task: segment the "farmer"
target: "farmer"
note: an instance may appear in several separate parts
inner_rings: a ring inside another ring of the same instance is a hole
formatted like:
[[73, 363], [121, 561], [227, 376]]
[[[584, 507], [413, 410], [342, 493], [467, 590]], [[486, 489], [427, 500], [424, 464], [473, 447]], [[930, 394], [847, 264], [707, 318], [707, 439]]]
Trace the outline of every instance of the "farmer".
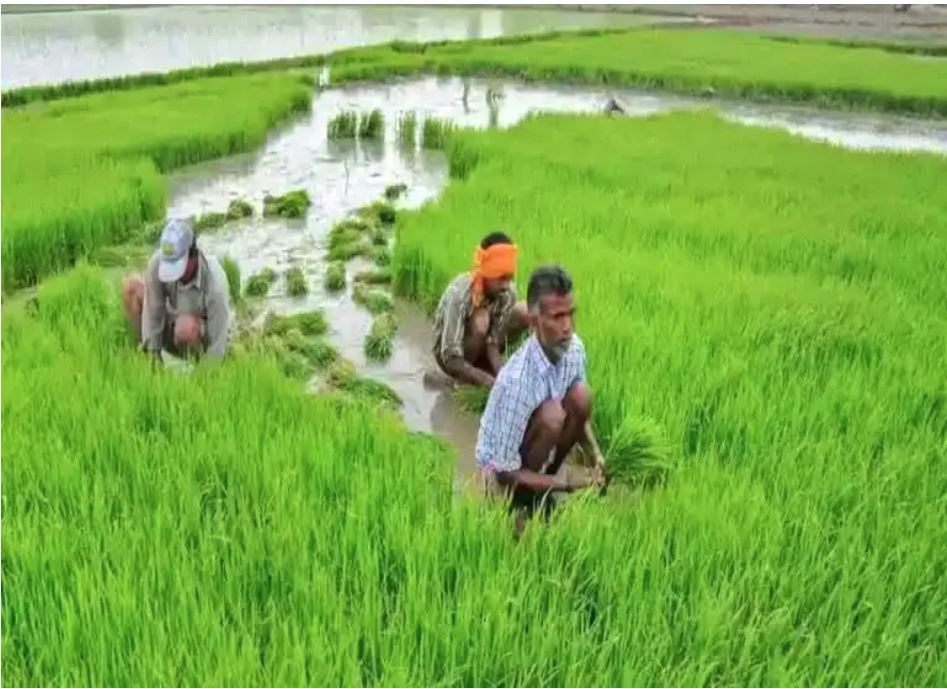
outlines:
[[134, 336], [144, 350], [160, 359], [162, 348], [174, 354], [198, 354], [205, 351], [214, 358], [222, 358], [228, 348], [230, 319], [228, 280], [218, 260], [205, 254], [197, 246], [195, 234], [189, 220], [172, 219], [163, 228], [158, 249], [152, 257], [143, 276], [133, 275], [125, 278], [123, 285], [123, 302], [126, 315]]
[[509, 337], [514, 337], [528, 326], [526, 306], [517, 300], [513, 282], [517, 261], [517, 247], [507, 235], [501, 232], [495, 232], [484, 237], [475, 253], [472, 270], [456, 277], [448, 286], [441, 298], [435, 314], [434, 327], [434, 356], [440, 368], [447, 374], [462, 383], [491, 387], [502, 365], [500, 346]]
[[[605, 481], [604, 464], [589, 422], [591, 411], [591, 392], [586, 380], [585, 349], [579, 337], [574, 334], [572, 280], [560, 266], [545, 266], [535, 270], [530, 277], [527, 294], [528, 316], [531, 335], [502, 368], [491, 391], [480, 424], [476, 453], [478, 466], [489, 490], [495, 493], [498, 489], [511, 497], [513, 506], [527, 517], [538, 507], [548, 493], [555, 491], [568, 492], [601, 484]], [[591, 477], [573, 480], [555, 475], [577, 441], [596, 463]]]

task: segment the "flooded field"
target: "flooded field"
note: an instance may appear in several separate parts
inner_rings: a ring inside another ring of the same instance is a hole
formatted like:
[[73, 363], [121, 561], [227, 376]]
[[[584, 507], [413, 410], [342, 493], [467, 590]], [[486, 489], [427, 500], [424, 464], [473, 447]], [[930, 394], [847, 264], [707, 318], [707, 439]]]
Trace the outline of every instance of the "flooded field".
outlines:
[[[247, 198], [260, 205], [264, 196], [302, 187], [314, 201], [305, 220], [250, 219], [203, 237], [202, 242], [211, 252], [235, 256], [245, 277], [269, 266], [281, 273], [293, 265], [302, 265], [315, 288], [305, 297], [288, 297], [281, 281], [274, 287], [267, 307], [281, 313], [322, 307], [330, 320], [332, 343], [364, 373], [387, 382], [404, 400], [403, 415], [410, 429], [437, 433], [459, 447], [462, 467], [471, 468], [477, 419], [454, 410], [447, 391], [424, 374], [433, 370], [430, 325], [420, 312], [403, 304], [393, 358], [386, 365], [367, 361], [362, 344], [373, 317], [352, 300], [351, 283], [343, 294], [328, 294], [322, 287], [329, 227], [360, 207], [380, 197], [389, 184], [407, 184], [407, 192], [397, 206], [412, 209], [436, 197], [448, 179], [444, 154], [417, 146], [405, 148], [397, 139], [396, 128], [408, 102], [417, 106], [421, 117], [434, 116], [449, 119], [465, 127], [511, 126], [532, 111], [599, 112], [610, 98], [615, 98], [630, 116], [643, 116], [674, 109], [708, 107], [707, 101], [647, 92], [531, 85], [434, 77], [382, 85], [327, 89], [314, 95], [312, 114], [274, 133], [260, 151], [181, 169], [170, 177], [169, 217], [197, 214], [223, 209], [234, 198]], [[857, 149], [924, 151], [947, 154], [947, 127], [945, 123], [717, 101], [712, 105], [728, 118], [748, 124], [780, 128], [805, 137]], [[334, 141], [327, 138], [328, 121], [342, 110], [366, 111], [378, 108], [385, 114], [385, 141]], [[487, 92], [503, 94], [491, 107]], [[350, 275], [362, 268], [358, 259], [350, 264]], [[457, 265], [457, 273], [467, 269], [467, 265]], [[517, 228], [507, 228], [515, 238]]]
[[650, 17], [542, 9], [439, 7], [333, 6], [212, 6], [192, 5], [3, 15], [2, 28], [2, 72], [0, 80], [3, 89], [207, 65], [229, 61], [253, 61], [319, 53], [396, 39], [414, 41], [485, 38], [558, 29], [627, 26], [655, 21]]

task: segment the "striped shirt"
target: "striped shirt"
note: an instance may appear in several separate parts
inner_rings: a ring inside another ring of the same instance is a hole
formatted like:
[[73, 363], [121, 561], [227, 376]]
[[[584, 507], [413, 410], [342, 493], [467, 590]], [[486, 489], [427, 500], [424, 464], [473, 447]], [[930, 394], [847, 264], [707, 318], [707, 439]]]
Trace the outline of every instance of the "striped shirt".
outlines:
[[532, 335], [514, 354], [502, 368], [491, 390], [485, 410], [481, 418], [476, 453], [477, 463], [482, 470], [503, 471], [517, 471], [522, 464], [520, 451], [530, 418], [535, 410], [547, 400], [562, 400], [572, 385], [586, 379], [585, 348], [578, 335], [574, 335], [565, 356], [555, 366], [547, 357], [535, 335]]
[[[440, 299], [434, 318], [434, 356], [441, 362], [445, 362], [454, 357], [464, 358], [464, 338], [467, 322], [473, 310], [471, 291], [471, 277], [468, 272], [456, 277], [449, 285]], [[490, 312], [489, 341], [496, 342], [500, 329], [512, 310], [516, 302], [516, 288], [511, 284], [510, 288], [498, 295], [491, 297], [484, 296], [483, 307]]]

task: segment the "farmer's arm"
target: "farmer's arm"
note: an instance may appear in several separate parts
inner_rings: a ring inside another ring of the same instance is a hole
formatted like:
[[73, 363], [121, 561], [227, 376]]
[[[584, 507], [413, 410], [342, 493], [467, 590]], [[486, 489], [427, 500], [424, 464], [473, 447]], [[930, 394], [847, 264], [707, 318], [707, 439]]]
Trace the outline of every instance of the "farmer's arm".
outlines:
[[142, 317], [142, 349], [159, 357], [163, 346], [166, 315], [166, 308], [164, 288], [158, 277], [158, 266], [159, 258], [157, 254], [152, 257], [144, 276], [145, 296]]
[[586, 479], [574, 480], [532, 471], [524, 468], [512, 471], [495, 472], [497, 480], [501, 485], [508, 487], [519, 486], [538, 491], [548, 491], [569, 492], [590, 486], [592, 482]]
[[440, 348], [441, 359], [448, 373], [461, 382], [489, 387], [494, 384], [494, 377], [465, 360], [463, 354], [463, 344], [466, 325], [466, 320], [464, 306], [462, 299], [462, 291], [452, 294], [446, 309]]
[[495, 377], [498, 373], [503, 364], [499, 343], [504, 325], [504, 321], [508, 319], [516, 301], [516, 294], [511, 290], [507, 290], [498, 296], [501, 302], [491, 315], [486, 345], [486, 357]]

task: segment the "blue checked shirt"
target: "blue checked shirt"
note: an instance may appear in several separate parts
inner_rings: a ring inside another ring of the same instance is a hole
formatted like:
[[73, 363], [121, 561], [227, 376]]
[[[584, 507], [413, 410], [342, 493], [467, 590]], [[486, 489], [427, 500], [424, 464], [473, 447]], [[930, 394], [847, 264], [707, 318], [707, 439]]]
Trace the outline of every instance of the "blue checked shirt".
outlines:
[[483, 469], [503, 472], [519, 470], [522, 463], [520, 450], [531, 415], [544, 402], [551, 399], [561, 401], [574, 383], [585, 380], [585, 349], [579, 337], [574, 334], [567, 353], [556, 366], [551, 363], [534, 334], [521, 346], [501, 369], [496, 379], [480, 422], [476, 452], [477, 464]]

